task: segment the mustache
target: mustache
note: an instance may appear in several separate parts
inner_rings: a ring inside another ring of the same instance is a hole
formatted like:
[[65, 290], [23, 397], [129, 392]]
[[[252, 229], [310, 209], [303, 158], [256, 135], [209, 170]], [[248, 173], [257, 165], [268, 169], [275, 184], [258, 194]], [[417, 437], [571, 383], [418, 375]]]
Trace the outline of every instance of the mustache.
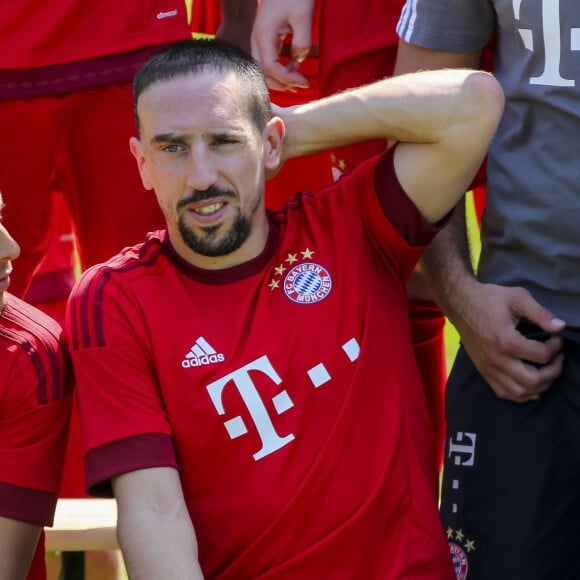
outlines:
[[187, 197], [180, 200], [177, 205], [177, 209], [180, 209], [189, 204], [226, 196], [226, 197], [235, 198], [236, 196], [235, 192], [231, 190], [218, 187], [213, 185], [205, 190], [194, 190]]

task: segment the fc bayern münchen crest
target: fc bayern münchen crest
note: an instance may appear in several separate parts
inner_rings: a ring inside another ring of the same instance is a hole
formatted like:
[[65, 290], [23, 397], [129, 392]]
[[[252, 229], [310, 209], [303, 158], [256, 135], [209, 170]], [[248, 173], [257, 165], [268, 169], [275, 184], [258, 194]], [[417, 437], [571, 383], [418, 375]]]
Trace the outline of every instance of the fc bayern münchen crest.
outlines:
[[325, 268], [318, 264], [310, 262], [304, 262], [293, 267], [285, 276], [283, 286], [286, 296], [295, 303], [304, 304], [310, 304], [319, 302], [328, 296], [331, 291], [332, 286], [332, 282], [330, 274]]
[[464, 580], [467, 578], [468, 568], [468, 561], [467, 556], [465, 552], [462, 547], [455, 543], [449, 541], [449, 545], [453, 564], [457, 579], [458, 580]]

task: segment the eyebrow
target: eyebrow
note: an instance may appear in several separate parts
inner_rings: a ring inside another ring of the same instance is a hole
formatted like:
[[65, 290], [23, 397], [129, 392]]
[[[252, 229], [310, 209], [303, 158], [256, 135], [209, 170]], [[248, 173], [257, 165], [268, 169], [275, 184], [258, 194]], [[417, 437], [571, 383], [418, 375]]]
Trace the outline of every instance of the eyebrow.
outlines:
[[150, 141], [151, 144], [174, 143], [183, 143], [187, 141], [187, 136], [183, 134], [173, 133], [166, 133], [153, 136]]

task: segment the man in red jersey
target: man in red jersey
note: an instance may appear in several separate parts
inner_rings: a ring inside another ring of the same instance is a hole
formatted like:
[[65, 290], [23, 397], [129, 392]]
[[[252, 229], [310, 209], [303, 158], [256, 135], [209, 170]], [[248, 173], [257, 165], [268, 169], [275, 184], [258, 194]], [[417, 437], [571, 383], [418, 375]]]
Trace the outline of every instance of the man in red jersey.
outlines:
[[[492, 76], [477, 71], [444, 71], [390, 79], [272, 115], [267, 87], [258, 64], [242, 51], [218, 40], [175, 44], [148, 62], [134, 80], [139, 137], [130, 141], [145, 187], [154, 191], [166, 219], [166, 230], [150, 233], [146, 241], [87, 271], [72, 291], [67, 320], [79, 391], [80, 414], [85, 435], [87, 480], [93, 494], [115, 494], [119, 509], [118, 534], [130, 577], [207, 578], [453, 578], [451, 560], [437, 512], [436, 467], [430, 445], [428, 415], [413, 355], [406, 311], [406, 281], [420, 253], [464, 191], [483, 158], [502, 111], [503, 98]], [[265, 172], [275, 171], [284, 159], [337, 145], [380, 136], [402, 142], [322, 190], [298, 194], [278, 213], [264, 207]]]
[[[12, 271], [11, 261], [19, 255], [19, 247], [0, 221], [0, 579], [24, 578], [30, 566], [43, 526], [52, 524], [61, 478], [70, 408], [72, 375], [61, 328], [49, 317], [7, 292]], [[44, 578], [43, 544], [39, 544], [34, 570], [29, 577], [38, 580]], [[4, 208], [0, 194], [0, 209]]]

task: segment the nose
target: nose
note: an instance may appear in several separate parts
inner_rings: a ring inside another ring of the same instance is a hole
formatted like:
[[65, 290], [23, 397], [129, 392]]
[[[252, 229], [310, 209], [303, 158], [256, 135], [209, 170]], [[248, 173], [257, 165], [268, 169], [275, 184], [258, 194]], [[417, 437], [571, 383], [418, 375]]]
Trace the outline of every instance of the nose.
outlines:
[[0, 222], [0, 260], [10, 261], [15, 259], [19, 256], [20, 252], [20, 247], [17, 243], [11, 236], [5, 227]]
[[192, 147], [188, 161], [187, 180], [187, 184], [190, 189], [203, 191], [215, 184], [217, 177], [217, 171], [214, 164], [214, 157], [205, 144], [200, 143]]

